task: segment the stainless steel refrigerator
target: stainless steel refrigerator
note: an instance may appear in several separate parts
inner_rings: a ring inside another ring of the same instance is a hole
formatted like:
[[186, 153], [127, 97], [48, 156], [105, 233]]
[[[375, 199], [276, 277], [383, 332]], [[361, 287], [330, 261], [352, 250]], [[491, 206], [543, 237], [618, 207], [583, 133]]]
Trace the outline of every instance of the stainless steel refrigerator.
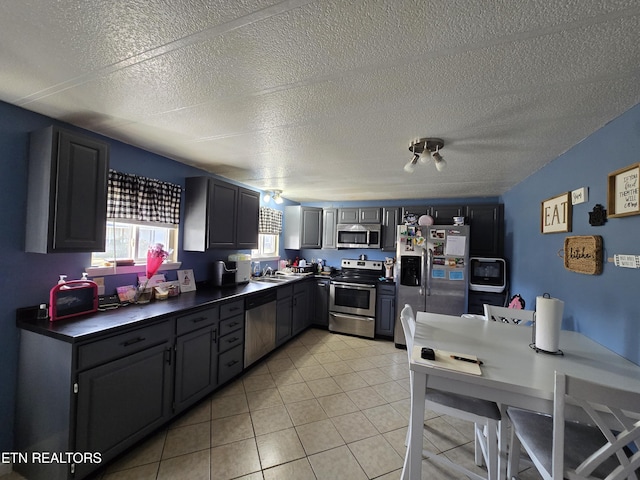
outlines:
[[410, 225], [397, 226], [397, 243], [396, 262], [394, 272], [397, 311], [394, 332], [394, 341], [396, 345], [406, 345], [399, 314], [406, 304], [410, 304], [415, 314], [420, 311], [454, 315], [459, 316], [467, 312], [469, 259], [469, 226], [437, 225], [428, 226]]

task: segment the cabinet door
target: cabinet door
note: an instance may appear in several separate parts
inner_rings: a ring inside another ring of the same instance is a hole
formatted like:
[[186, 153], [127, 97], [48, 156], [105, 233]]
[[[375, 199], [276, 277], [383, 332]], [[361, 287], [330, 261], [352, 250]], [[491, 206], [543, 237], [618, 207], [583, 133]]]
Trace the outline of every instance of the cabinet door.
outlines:
[[181, 410], [208, 394], [217, 384], [218, 333], [218, 327], [216, 326], [201, 329], [178, 337], [176, 344], [175, 410]]
[[108, 159], [109, 148], [106, 143], [55, 127], [31, 134], [29, 169], [26, 244], [26, 251], [39, 253], [104, 251], [105, 247]]
[[383, 251], [396, 251], [396, 243], [397, 227], [400, 223], [400, 208], [382, 208], [382, 223], [381, 227], [382, 241], [381, 247]]
[[292, 312], [292, 335], [296, 335], [306, 328], [308, 323], [309, 307], [308, 294], [306, 288], [299, 288], [301, 289], [294, 290]]
[[329, 316], [329, 308], [330, 280], [326, 279], [316, 279], [315, 298], [314, 305], [315, 303], [314, 314], [314, 324], [322, 326], [328, 326]]
[[292, 334], [292, 296], [285, 296], [287, 297], [277, 299], [276, 320], [276, 346], [280, 345], [290, 339]]
[[492, 205], [468, 205], [466, 211], [467, 222], [470, 226], [470, 256], [493, 257], [502, 257], [503, 253], [504, 232], [503, 227], [503, 204], [494, 204]]
[[[78, 375], [77, 414], [75, 452], [101, 452], [104, 462], [127, 448], [165, 422], [171, 416], [172, 381], [171, 348], [168, 342], [83, 372]], [[76, 470], [76, 476], [83, 472], [83, 464], [78, 464]]]
[[338, 211], [338, 223], [343, 224], [352, 224], [359, 223], [359, 208], [339, 208]]
[[328, 209], [323, 209], [322, 249], [337, 249], [337, 209], [333, 208]]
[[258, 192], [239, 187], [238, 194], [237, 236], [237, 249], [258, 249], [259, 207], [259, 196]]
[[378, 207], [369, 207], [365, 208], [359, 208], [359, 223], [381, 223], [381, 209]]
[[322, 209], [318, 208], [313, 208], [303, 207], [301, 214], [302, 225], [301, 248], [321, 248], [322, 244]]
[[430, 207], [428, 211], [434, 220], [434, 225], [453, 225], [453, 216], [465, 216], [465, 207], [460, 205], [440, 205]]
[[394, 332], [395, 316], [395, 295], [379, 295], [377, 301], [376, 324], [376, 335], [389, 336], [393, 336]]
[[237, 212], [238, 187], [218, 180], [210, 179], [209, 184], [208, 238], [208, 248], [235, 248], [236, 244]]

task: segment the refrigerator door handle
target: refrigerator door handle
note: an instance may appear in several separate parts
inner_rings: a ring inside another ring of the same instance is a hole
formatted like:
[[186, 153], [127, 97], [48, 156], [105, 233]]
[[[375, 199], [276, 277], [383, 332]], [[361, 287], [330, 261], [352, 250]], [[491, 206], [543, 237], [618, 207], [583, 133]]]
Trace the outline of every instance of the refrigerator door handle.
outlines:
[[427, 272], [427, 276], [426, 281], [427, 291], [426, 295], [429, 296], [431, 295], [431, 280], [432, 274], [433, 256], [433, 252], [431, 249], [427, 249]]

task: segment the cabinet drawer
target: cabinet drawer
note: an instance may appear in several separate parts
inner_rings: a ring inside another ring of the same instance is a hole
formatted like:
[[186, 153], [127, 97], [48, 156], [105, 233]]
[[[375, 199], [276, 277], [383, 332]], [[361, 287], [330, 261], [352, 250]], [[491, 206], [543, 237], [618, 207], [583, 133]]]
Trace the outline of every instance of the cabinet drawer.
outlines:
[[276, 292], [278, 301], [285, 298], [290, 297], [293, 295], [293, 286], [291, 285], [285, 285], [287, 286], [278, 287], [277, 291]]
[[94, 366], [132, 354], [145, 349], [151, 346], [167, 341], [172, 335], [172, 327], [171, 322], [166, 321], [161, 323], [134, 330], [78, 347], [78, 369], [80, 370]]
[[220, 319], [223, 320], [233, 316], [244, 312], [244, 300], [243, 299], [223, 304], [220, 307]]
[[378, 294], [385, 295], [395, 295], [395, 285], [382, 284], [378, 284]]
[[220, 353], [218, 368], [219, 368], [218, 383], [221, 385], [242, 372], [243, 368], [243, 349], [241, 344], [235, 347], [221, 354]]
[[230, 349], [239, 345], [243, 344], [244, 338], [244, 330], [237, 330], [226, 335], [220, 337], [219, 342], [219, 352], [221, 353], [225, 352]]
[[185, 315], [177, 317], [176, 322], [176, 334], [181, 335], [200, 328], [212, 325], [219, 319], [219, 310], [217, 306], [214, 307], [202, 310]]
[[227, 335], [229, 333], [244, 327], [244, 315], [241, 314], [221, 321], [219, 331], [220, 336]]

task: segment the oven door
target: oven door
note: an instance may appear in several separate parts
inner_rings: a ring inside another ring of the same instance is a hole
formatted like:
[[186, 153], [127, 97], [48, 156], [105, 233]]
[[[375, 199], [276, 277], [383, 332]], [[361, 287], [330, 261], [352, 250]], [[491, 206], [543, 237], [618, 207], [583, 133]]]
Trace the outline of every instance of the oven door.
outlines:
[[330, 311], [362, 316], [375, 317], [376, 289], [375, 284], [364, 284], [345, 282], [336, 280], [331, 282], [330, 287]]

